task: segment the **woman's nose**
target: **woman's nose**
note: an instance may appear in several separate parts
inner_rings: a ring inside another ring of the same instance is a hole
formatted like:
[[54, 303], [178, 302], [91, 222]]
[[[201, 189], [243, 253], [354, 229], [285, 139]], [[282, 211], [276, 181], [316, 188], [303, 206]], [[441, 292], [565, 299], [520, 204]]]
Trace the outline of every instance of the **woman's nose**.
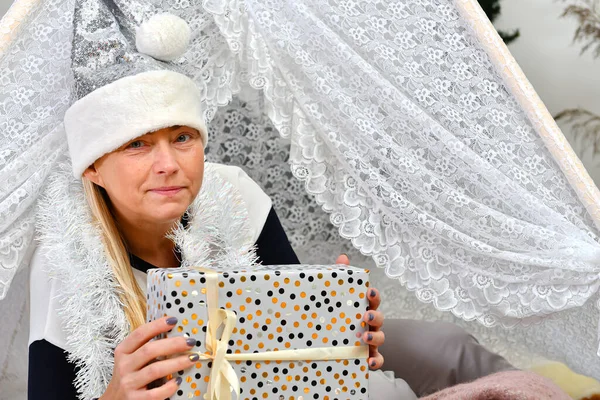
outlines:
[[173, 174], [179, 170], [179, 166], [177, 158], [176, 153], [168, 143], [160, 143], [155, 146], [154, 152], [155, 152], [154, 168], [154, 172], [158, 174]]

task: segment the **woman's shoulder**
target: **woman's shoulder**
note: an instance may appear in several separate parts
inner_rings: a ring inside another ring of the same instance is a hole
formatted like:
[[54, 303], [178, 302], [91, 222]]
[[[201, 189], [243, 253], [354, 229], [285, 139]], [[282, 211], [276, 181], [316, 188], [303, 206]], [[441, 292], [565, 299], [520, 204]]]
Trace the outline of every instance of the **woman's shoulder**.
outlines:
[[44, 340], [62, 349], [66, 349], [66, 338], [64, 333], [62, 320], [59, 312], [59, 303], [56, 295], [60, 290], [60, 281], [52, 278], [47, 271], [46, 251], [41, 246], [37, 246], [33, 254], [30, 264], [30, 268], [29, 287], [30, 291], [29, 296], [30, 321], [29, 326], [29, 344], [40, 340]]
[[222, 178], [234, 186], [238, 191], [247, 208], [251, 226], [254, 236], [254, 240], [257, 240], [263, 228], [272, 207], [272, 202], [270, 198], [254, 180], [240, 167], [214, 163], [206, 163], [206, 173], [216, 173]]

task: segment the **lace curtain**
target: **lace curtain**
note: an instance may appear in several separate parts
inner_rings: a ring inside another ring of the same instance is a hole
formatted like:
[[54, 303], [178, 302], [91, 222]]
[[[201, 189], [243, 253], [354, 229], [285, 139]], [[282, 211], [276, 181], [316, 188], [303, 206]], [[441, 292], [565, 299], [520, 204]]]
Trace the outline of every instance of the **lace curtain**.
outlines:
[[[389, 316], [452, 320], [462, 324], [494, 348], [528, 363], [536, 355], [563, 360], [579, 371], [599, 377], [597, 295], [600, 274], [598, 234], [598, 191], [474, 0], [326, 0], [280, 1], [270, 0], [154, 0], [159, 8], [186, 18], [196, 36], [181, 68], [198, 82], [205, 96], [206, 116], [212, 130], [208, 159], [243, 166], [270, 194], [296, 249], [305, 261], [333, 261], [342, 250], [350, 253], [354, 265], [373, 265], [375, 280], [385, 296], [384, 309]], [[60, 121], [71, 100], [70, 43], [74, 0], [18, 1], [0, 25], [0, 86], [0, 298], [5, 297], [18, 268], [27, 266], [35, 227], [34, 206], [49, 169], [67, 147]], [[9, 330], [0, 350], [5, 382], [14, 372], [16, 355], [4, 350], [23, 342], [23, 337]], [[22, 292], [11, 292], [0, 304], [3, 315], [14, 309], [24, 310]]]

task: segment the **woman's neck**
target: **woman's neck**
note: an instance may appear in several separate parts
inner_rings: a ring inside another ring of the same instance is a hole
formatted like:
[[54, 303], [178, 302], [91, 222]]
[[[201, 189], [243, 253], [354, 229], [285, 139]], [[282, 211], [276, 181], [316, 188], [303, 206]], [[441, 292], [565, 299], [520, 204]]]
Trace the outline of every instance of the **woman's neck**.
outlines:
[[164, 224], [158, 224], [154, 222], [138, 221], [132, 221], [122, 216], [117, 216], [119, 229], [127, 245], [128, 251], [147, 262], [157, 267], [164, 268], [179, 266], [179, 261], [175, 253], [175, 245], [172, 240], [166, 237], [178, 221], [176, 220], [170, 223]]

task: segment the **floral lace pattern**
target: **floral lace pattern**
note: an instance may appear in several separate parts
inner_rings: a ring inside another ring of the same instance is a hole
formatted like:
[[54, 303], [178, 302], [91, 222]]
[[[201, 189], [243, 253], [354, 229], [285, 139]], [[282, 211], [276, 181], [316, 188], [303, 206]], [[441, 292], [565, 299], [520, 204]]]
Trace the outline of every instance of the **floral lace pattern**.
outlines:
[[[195, 35], [180, 70], [195, 79], [205, 95], [207, 121], [212, 121], [208, 159], [243, 166], [271, 197], [292, 242], [306, 263], [333, 260], [341, 250], [351, 254], [356, 265], [371, 259], [391, 316], [478, 322], [461, 322], [496, 349], [521, 346], [524, 350], [567, 361], [578, 370], [600, 378], [598, 351], [598, 310], [594, 302], [600, 281], [598, 231], [588, 209], [539, 134], [540, 127], [522, 108], [494, 62], [460, 10], [463, 0], [418, 0], [409, 2], [374, 0], [305, 0], [297, 3], [278, 0], [152, 0], [159, 9], [177, 14], [188, 21]], [[61, 120], [71, 98], [70, 47], [74, 1], [44, 0], [23, 15], [18, 33], [0, 56], [0, 274], [0, 298], [4, 297], [19, 265], [26, 265], [34, 230], [33, 204], [56, 160], [66, 149]]]

